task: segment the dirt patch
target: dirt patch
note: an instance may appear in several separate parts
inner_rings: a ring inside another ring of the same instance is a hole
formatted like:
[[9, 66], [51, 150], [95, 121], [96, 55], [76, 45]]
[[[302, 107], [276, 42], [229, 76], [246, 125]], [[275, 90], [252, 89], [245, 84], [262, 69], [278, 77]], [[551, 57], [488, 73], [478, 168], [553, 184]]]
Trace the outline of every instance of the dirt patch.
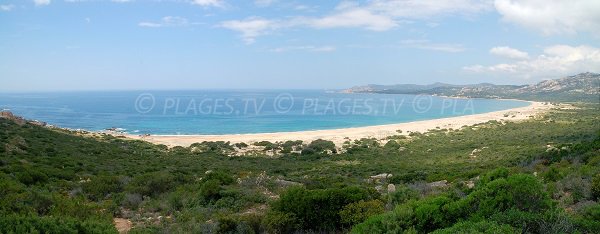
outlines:
[[129, 231], [132, 227], [132, 223], [130, 220], [122, 218], [114, 218], [113, 221], [115, 226], [119, 233], [123, 234], [124, 233], [128, 233]]

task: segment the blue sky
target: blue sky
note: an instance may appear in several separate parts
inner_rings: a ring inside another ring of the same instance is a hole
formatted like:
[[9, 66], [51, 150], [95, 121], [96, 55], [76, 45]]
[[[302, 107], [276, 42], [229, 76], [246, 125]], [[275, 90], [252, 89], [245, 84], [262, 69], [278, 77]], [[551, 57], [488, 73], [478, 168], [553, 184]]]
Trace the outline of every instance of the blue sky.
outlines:
[[445, 0], [294, 1], [272, 0], [240, 1], [220, 0], [0, 0], [0, 91], [59, 90], [166, 89], [259, 88], [342, 88], [365, 84], [429, 83], [442, 82], [459, 84], [487, 82], [502, 84], [523, 84], [587, 71], [600, 72], [600, 0], [551, 1], [541, 0]]

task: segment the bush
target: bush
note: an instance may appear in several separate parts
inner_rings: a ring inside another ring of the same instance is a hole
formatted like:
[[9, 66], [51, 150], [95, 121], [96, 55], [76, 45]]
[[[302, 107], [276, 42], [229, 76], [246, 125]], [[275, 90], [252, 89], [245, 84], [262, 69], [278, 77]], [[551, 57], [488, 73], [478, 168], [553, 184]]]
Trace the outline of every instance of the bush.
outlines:
[[391, 193], [388, 194], [388, 204], [389, 206], [394, 207], [403, 203], [410, 200], [419, 198], [419, 193], [416, 191], [408, 187], [404, 186], [397, 186], [395, 192]]
[[252, 145], [259, 146], [265, 147], [264, 148], [265, 151], [271, 150], [274, 150], [279, 149], [279, 145], [278, 144], [267, 141], [259, 141], [261, 142], [256, 142]]
[[48, 181], [48, 176], [43, 172], [39, 170], [28, 168], [30, 167], [24, 167], [16, 170], [20, 171], [16, 173], [16, 176], [21, 183], [28, 185], [32, 185], [40, 183], [44, 183]]
[[487, 217], [493, 214], [511, 209], [515, 209], [527, 212], [542, 212], [552, 207], [552, 203], [548, 195], [544, 190], [542, 184], [533, 176], [525, 174], [518, 174], [505, 178], [496, 179], [478, 188], [457, 204], [462, 209], [458, 211], [462, 216], [475, 215], [482, 217]]
[[335, 144], [331, 141], [330, 141], [319, 139], [313, 141], [304, 148], [301, 153], [303, 155], [318, 153], [325, 153], [330, 152], [335, 153], [337, 152]]
[[213, 179], [205, 182], [201, 185], [200, 190], [200, 194], [204, 200], [209, 201], [214, 201], [218, 200], [221, 196], [220, 194], [221, 190], [221, 185], [220, 181]]
[[516, 209], [512, 209], [495, 214], [491, 216], [486, 220], [508, 225], [512, 226], [522, 233], [574, 233], [574, 227], [571, 220], [562, 210], [558, 209], [547, 210], [547, 211], [537, 213], [521, 211]]
[[134, 178], [130, 184], [130, 190], [137, 193], [148, 196], [155, 196], [168, 191], [176, 186], [175, 177], [167, 172], [154, 172], [152, 173], [147, 173], [140, 176]]
[[543, 174], [543, 178], [548, 181], [555, 182], [563, 178], [559, 170], [554, 167], [551, 167], [548, 171]]
[[397, 150], [402, 146], [395, 140], [389, 140], [384, 146], [385, 149], [392, 150]]
[[41, 215], [45, 215], [49, 213], [55, 204], [55, 203], [51, 196], [52, 195], [47, 192], [34, 190], [27, 193], [27, 194], [24, 202], [38, 214]]
[[469, 233], [473, 234], [478, 233], [494, 234], [501, 233], [517, 233], [518, 231], [512, 227], [508, 225], [502, 225], [495, 222], [485, 221], [481, 221], [479, 222], [461, 222], [456, 224], [449, 228], [442, 229], [432, 232], [432, 234], [446, 234], [465, 233]]
[[593, 233], [598, 231], [596, 230], [600, 230], [600, 204], [595, 204], [583, 210], [580, 217], [575, 218], [574, 220], [574, 224], [578, 229], [579, 230], [584, 233]]
[[415, 229], [413, 224], [414, 216], [413, 208], [408, 204], [404, 204], [396, 207], [392, 212], [385, 213], [380, 215], [376, 215], [369, 218], [364, 222], [357, 225], [352, 228], [351, 233], [359, 234], [382, 233], [418, 233]]
[[123, 198], [122, 202], [121, 203], [122, 206], [132, 209], [137, 209], [140, 204], [141, 204], [143, 200], [141, 195], [136, 193], [132, 194], [127, 193]]
[[269, 211], [262, 220], [262, 224], [268, 233], [272, 233], [276, 234], [283, 233], [292, 233], [296, 230], [301, 229], [301, 224], [294, 214], [281, 212], [277, 211]]
[[201, 143], [194, 143], [189, 146], [190, 150], [197, 149], [199, 149], [201, 153], [202, 152], [210, 152], [221, 153], [225, 153], [229, 151], [234, 150], [234, 146], [231, 145], [230, 142], [218, 141], [205, 141]]
[[[407, 231], [430, 232], [437, 229], [449, 227], [459, 220], [476, 220], [489, 219], [501, 224], [507, 223], [519, 226], [524, 224], [541, 231], [535, 224], [559, 216], [549, 215], [549, 219], [536, 214], [552, 214], [552, 204], [550, 199], [543, 189], [542, 184], [532, 175], [519, 174], [503, 178], [507, 173], [503, 170], [497, 170], [487, 175], [484, 184], [478, 187], [465, 198], [455, 201], [456, 196], [448, 195], [442, 195], [435, 197], [429, 197], [419, 201], [411, 200], [398, 206], [392, 212], [372, 217], [353, 228], [353, 233], [378, 233], [382, 231], [400, 232]], [[455, 227], [459, 230], [463, 228], [480, 227], [477, 225], [465, 224]], [[553, 230], [560, 230], [561, 226], [555, 226]], [[452, 231], [457, 229], [448, 229]]]
[[235, 181], [234, 179], [229, 173], [222, 171], [210, 171], [206, 173], [205, 177], [202, 178], [202, 181], [216, 180], [220, 183], [219, 184], [225, 185], [229, 185], [231, 184]]
[[423, 232], [428, 232], [451, 225], [457, 217], [453, 217], [452, 215], [448, 215], [448, 213], [446, 205], [452, 202], [450, 198], [442, 196], [432, 198], [423, 200], [418, 202], [413, 205], [415, 222], [414, 223], [416, 229]]
[[9, 215], [7, 216], [0, 216], [0, 233], [78, 233], [117, 233], [117, 231], [111, 222], [106, 222], [95, 220], [90, 220], [80, 221], [72, 218], [62, 217], [51, 217], [29, 216], [28, 217], [13, 215]]
[[299, 223], [306, 230], [332, 230], [341, 227], [341, 222], [339, 214], [340, 210], [348, 204], [362, 200], [369, 200], [373, 198], [374, 194], [364, 189], [353, 187], [337, 189], [326, 189], [308, 190], [302, 187], [294, 187], [289, 189], [280, 195], [280, 199], [273, 203], [272, 210], [290, 214], [298, 218]]
[[495, 180], [499, 179], [506, 178], [509, 176], [509, 172], [507, 168], [501, 167], [502, 168], [498, 168], [488, 173], [481, 178], [478, 184], [479, 186], [483, 186], [488, 183]]
[[261, 216], [254, 214], [247, 214], [240, 216], [238, 219], [238, 223], [237, 232], [240, 233], [264, 233], [261, 228], [261, 224], [262, 216]]
[[293, 151], [297, 150], [302, 147], [302, 142], [301, 140], [291, 141], [289, 140], [281, 144], [282, 149], [281, 153], [289, 153]]
[[519, 229], [522, 233], [530, 232], [534, 230], [539, 230], [539, 225], [543, 219], [542, 214], [538, 213], [534, 213], [526, 212], [515, 209], [510, 209], [503, 212], [499, 212], [488, 217], [487, 220], [499, 223], [506, 224]]
[[395, 175], [392, 176], [389, 181], [394, 184], [413, 183], [413, 182], [422, 181], [426, 180], [426, 179], [428, 175], [426, 172], [422, 171], [411, 171], [413, 172], [408, 172], [403, 174]]
[[123, 191], [123, 186], [118, 176], [98, 176], [91, 179], [91, 181], [82, 184], [82, 189], [88, 196], [92, 200], [99, 200], [104, 198], [108, 195], [112, 193], [117, 193]]
[[[215, 201], [219, 200], [222, 196], [222, 185], [231, 185], [234, 181], [233, 177], [226, 173], [221, 171], [209, 171], [204, 178], [202, 178], [200, 189], [199, 193], [203, 200], [208, 202]], [[221, 202], [226, 204], [226, 201]]]
[[217, 233], [221, 234], [226, 233], [235, 233], [236, 231], [237, 223], [233, 218], [227, 217], [221, 217], [217, 220], [218, 224], [217, 229]]
[[598, 174], [593, 177], [592, 182], [591, 189], [593, 198], [597, 201], [600, 201], [600, 174]]
[[342, 223], [346, 224], [351, 226], [362, 222], [371, 216], [383, 213], [384, 211], [384, 204], [380, 200], [362, 201], [361, 201], [348, 204], [340, 211], [339, 215]]

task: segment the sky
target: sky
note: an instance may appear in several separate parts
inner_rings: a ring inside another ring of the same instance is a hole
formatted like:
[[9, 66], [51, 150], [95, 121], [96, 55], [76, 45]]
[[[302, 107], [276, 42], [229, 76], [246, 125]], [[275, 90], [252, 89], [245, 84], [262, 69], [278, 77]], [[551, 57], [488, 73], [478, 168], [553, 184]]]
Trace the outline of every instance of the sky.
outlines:
[[600, 72], [600, 0], [369, 0], [365, 1], [225, 0], [0, 0], [0, 91], [125, 90], [168, 89], [337, 89], [367, 84], [435, 83], [469, 84], [486, 82], [498, 84], [528, 84], [583, 72]]

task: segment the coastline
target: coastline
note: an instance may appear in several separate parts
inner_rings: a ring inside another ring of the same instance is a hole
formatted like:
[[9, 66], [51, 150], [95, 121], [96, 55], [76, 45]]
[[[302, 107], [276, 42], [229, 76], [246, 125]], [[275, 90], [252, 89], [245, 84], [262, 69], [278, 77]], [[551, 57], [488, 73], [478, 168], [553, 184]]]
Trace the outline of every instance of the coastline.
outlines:
[[382, 139], [388, 136], [400, 134], [396, 130], [402, 130], [402, 135], [406, 135], [410, 132], [426, 132], [437, 128], [456, 129], [493, 120], [502, 121], [516, 121], [525, 120], [544, 112], [555, 106], [541, 102], [525, 101], [531, 103], [527, 106], [485, 113], [444, 118], [401, 123], [358, 127], [323, 130], [314, 130], [291, 132], [259, 133], [215, 135], [147, 135], [117, 134], [131, 139], [142, 140], [157, 144], [163, 144], [171, 147], [178, 146], [182, 146], [186, 147], [194, 143], [206, 141], [228, 141], [232, 143], [240, 143], [238, 142], [250, 143], [262, 141], [269, 141], [271, 142], [293, 140], [302, 140], [305, 144], [318, 139], [328, 140], [334, 142], [337, 146], [341, 146], [345, 141], [366, 138], [371, 138]]

